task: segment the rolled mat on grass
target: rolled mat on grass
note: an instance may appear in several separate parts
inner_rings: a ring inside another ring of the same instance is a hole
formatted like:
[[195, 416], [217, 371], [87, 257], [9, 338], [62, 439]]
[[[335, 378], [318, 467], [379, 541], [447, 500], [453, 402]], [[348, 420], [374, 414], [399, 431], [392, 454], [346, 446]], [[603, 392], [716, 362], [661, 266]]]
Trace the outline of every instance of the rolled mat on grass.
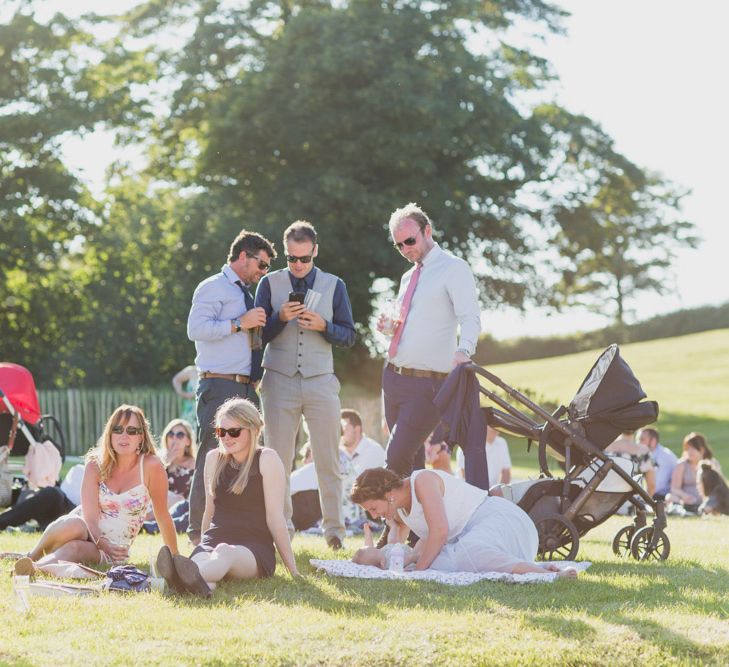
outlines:
[[[352, 578], [402, 580], [411, 580], [432, 581], [452, 585], [468, 585], [481, 581], [492, 581], [517, 584], [542, 583], [550, 583], [558, 579], [558, 573], [554, 572], [519, 574], [515, 574], [496, 572], [443, 572], [434, 570], [410, 571], [399, 573], [381, 569], [374, 566], [360, 565], [347, 560], [330, 560], [310, 559], [310, 564], [318, 570], [330, 575]], [[585, 570], [591, 566], [590, 562], [557, 561], [553, 563], [562, 569], [573, 567], [579, 572]]]

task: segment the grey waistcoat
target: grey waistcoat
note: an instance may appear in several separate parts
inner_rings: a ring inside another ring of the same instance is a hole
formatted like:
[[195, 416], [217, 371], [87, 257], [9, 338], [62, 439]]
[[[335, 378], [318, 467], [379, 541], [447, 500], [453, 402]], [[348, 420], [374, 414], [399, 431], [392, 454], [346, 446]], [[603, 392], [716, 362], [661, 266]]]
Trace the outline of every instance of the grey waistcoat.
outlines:
[[[267, 344], [263, 359], [263, 368], [279, 372], [292, 378], [297, 372], [306, 378], [333, 372], [333, 363], [332, 346], [320, 332], [300, 329], [296, 319], [286, 323], [285, 328], [272, 340]], [[336, 276], [324, 272], [317, 268], [313, 290], [323, 295], [314, 310], [327, 321], [331, 321], [333, 314], [333, 298], [337, 280]], [[274, 312], [278, 312], [283, 303], [287, 302], [289, 293], [292, 289], [288, 269], [283, 269], [270, 274], [268, 278], [271, 290], [271, 304]]]

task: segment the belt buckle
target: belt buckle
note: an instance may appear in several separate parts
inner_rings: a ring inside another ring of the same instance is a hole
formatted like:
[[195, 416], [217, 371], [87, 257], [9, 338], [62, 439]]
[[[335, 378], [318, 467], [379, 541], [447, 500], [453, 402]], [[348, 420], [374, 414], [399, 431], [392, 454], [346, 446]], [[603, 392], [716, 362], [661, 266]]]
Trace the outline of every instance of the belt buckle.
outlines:
[[394, 365], [393, 364], [393, 369], [396, 374], [403, 375], [403, 372], [404, 368], [402, 367], [398, 367]]

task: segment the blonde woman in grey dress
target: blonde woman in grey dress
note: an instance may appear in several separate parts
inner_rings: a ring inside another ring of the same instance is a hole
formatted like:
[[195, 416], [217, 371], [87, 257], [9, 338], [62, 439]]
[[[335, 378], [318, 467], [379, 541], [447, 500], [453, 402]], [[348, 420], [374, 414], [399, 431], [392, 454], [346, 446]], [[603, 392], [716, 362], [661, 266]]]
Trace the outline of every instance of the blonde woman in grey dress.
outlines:
[[535, 562], [538, 546], [538, 537], [535, 525], [527, 514], [516, 505], [502, 498], [489, 496], [487, 492], [441, 470], [417, 470], [404, 480], [392, 471], [382, 468], [366, 470], [358, 477], [352, 491], [351, 498], [373, 516], [396, 522], [410, 529], [420, 538], [412, 554], [406, 555], [405, 566], [413, 565], [416, 570], [432, 569], [447, 572], [502, 572], [516, 574], [557, 572], [561, 577], [576, 577], [575, 568], [561, 568], [552, 564], [539, 564]]

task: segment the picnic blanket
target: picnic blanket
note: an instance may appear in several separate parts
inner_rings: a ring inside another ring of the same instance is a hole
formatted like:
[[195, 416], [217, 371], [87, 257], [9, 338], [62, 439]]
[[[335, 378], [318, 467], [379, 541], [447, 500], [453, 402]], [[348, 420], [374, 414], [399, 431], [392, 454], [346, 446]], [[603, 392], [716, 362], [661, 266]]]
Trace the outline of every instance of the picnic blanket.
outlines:
[[[430, 581], [451, 585], [468, 585], [481, 581], [492, 581], [516, 584], [543, 583], [551, 583], [558, 578], [557, 573], [548, 572], [542, 573], [515, 574], [496, 572], [445, 572], [433, 570], [409, 571], [398, 573], [372, 566], [356, 564], [348, 560], [332, 560], [310, 559], [310, 564], [320, 571], [324, 571], [327, 575], [353, 578], [374, 579], [407, 580]], [[554, 563], [562, 569], [573, 566], [578, 572], [583, 571], [590, 567], [592, 563], [585, 561], [580, 562], [561, 561]]]

